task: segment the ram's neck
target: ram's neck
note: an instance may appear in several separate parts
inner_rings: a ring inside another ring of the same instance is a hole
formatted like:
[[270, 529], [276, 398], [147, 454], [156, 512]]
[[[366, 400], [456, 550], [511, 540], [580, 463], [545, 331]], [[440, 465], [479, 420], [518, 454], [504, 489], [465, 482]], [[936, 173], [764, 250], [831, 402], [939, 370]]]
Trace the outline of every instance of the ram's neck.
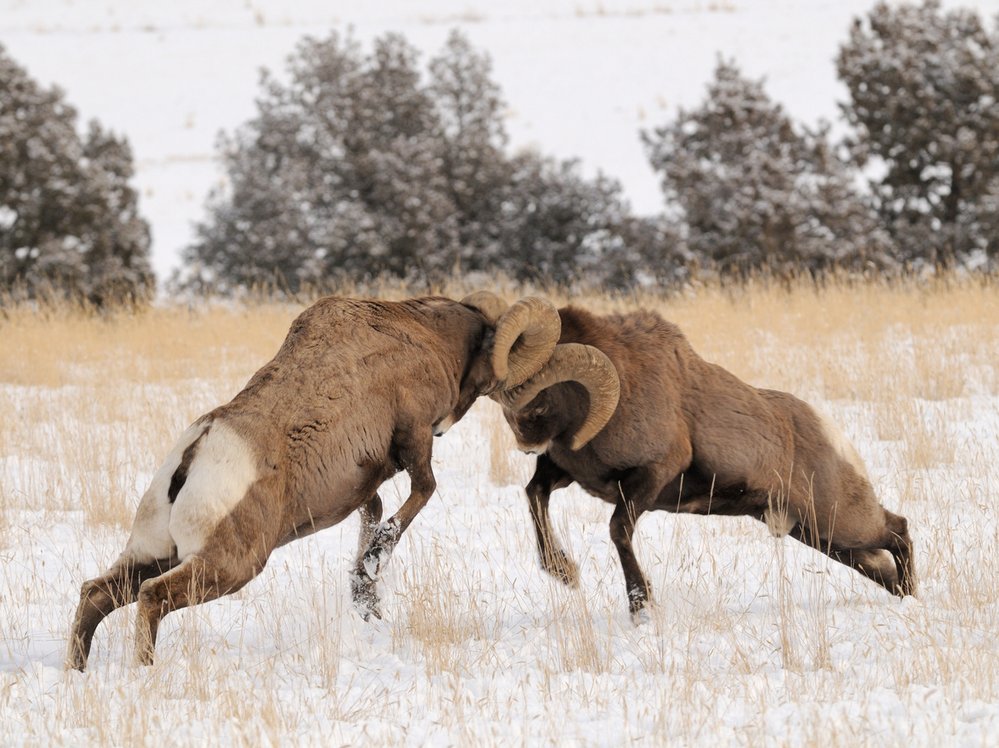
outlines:
[[481, 343], [483, 331], [483, 322], [480, 314], [452, 300], [434, 298], [421, 301], [420, 305], [414, 305], [413, 310], [426, 328], [434, 333], [439, 340], [444, 362], [453, 376], [456, 383], [461, 381], [472, 358]]

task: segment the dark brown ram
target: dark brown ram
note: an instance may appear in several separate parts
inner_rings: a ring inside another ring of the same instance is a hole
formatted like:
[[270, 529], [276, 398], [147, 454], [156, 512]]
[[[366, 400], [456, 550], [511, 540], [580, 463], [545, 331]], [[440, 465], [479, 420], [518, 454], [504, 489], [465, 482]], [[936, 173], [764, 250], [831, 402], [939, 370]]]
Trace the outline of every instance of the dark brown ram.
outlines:
[[650, 598], [650, 589], [633, 552], [632, 539], [636, 521], [649, 510], [718, 515], [748, 515], [764, 521], [776, 535], [788, 534], [853, 568], [901, 597], [914, 592], [912, 549], [906, 519], [881, 507], [857, 453], [837, 428], [806, 403], [787, 393], [749, 386], [722, 368], [701, 359], [677, 327], [651, 311], [599, 317], [575, 307], [562, 308], [560, 342], [545, 367], [520, 387], [495, 394], [522, 450], [538, 454], [536, 470], [526, 489], [543, 568], [565, 583], [576, 584], [579, 571], [552, 534], [548, 512], [550, 492], [577, 482], [591, 494], [615, 505], [609, 533], [621, 559], [631, 613], [636, 617]]

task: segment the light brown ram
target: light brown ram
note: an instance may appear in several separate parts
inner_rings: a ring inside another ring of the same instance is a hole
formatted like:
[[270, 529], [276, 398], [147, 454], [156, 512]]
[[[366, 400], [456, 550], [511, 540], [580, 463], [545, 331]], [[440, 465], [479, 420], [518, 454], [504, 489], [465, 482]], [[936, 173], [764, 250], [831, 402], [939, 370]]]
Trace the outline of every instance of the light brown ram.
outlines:
[[[380, 615], [375, 581], [399, 539], [436, 488], [431, 465], [432, 438], [463, 416], [478, 395], [523, 381], [541, 367], [557, 340], [558, 324], [554, 307], [538, 299], [523, 299], [509, 308], [489, 293], [468, 296], [464, 303], [433, 297], [396, 302], [322, 298], [294, 321], [280, 350], [230, 402], [204, 415], [187, 429], [155, 475], [141, 501], [124, 551], [104, 575], [84, 583], [70, 638], [67, 666], [84, 670], [96, 627], [114, 609], [137, 600], [136, 661], [152, 662], [158, 624], [171, 611], [237, 591], [259, 573], [276, 547], [338, 523], [357, 509], [362, 517], [357, 561], [350, 578], [354, 602], [364, 616]], [[411, 493], [393, 518], [379, 525], [382, 509], [377, 486], [402, 469], [411, 479]]]
[[526, 488], [543, 568], [565, 583], [576, 584], [579, 571], [552, 534], [548, 511], [550, 492], [577, 482], [590, 493], [615, 505], [609, 533], [621, 559], [631, 613], [637, 618], [649, 599], [651, 591], [632, 550], [635, 522], [648, 510], [721, 515], [748, 515], [764, 521], [776, 535], [788, 534], [853, 568], [901, 597], [914, 592], [912, 549], [905, 518], [887, 510], [878, 502], [860, 458], [836, 427], [806, 403], [787, 393], [748, 386], [724, 369], [701, 359], [677, 327], [650, 311], [598, 317], [580, 308], [560, 308], [560, 343], [544, 368], [520, 387], [495, 394], [522, 450], [539, 454], [534, 475]]

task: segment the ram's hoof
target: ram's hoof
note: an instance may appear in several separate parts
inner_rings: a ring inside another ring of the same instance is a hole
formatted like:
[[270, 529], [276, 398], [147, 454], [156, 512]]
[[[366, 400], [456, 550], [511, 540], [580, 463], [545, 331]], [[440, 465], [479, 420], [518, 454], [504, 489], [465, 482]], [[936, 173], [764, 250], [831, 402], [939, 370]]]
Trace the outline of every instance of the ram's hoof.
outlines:
[[650, 596], [647, 590], [639, 587], [628, 590], [629, 610], [632, 622], [637, 626], [651, 622], [651, 618], [648, 608], [650, 604]]
[[354, 608], [365, 622], [370, 622], [372, 618], [381, 620], [382, 616], [378, 600], [371, 601], [365, 600], [364, 601], [354, 600]]
[[651, 623], [651, 615], [647, 607], [643, 607], [630, 613], [632, 622], [636, 627], [646, 625]]
[[577, 588], [579, 585], [579, 573], [577, 565], [566, 555], [564, 551], [560, 551], [547, 558], [542, 558], [542, 563], [544, 570], [556, 579], [571, 588]]
[[354, 571], [350, 578], [352, 602], [355, 609], [365, 622], [369, 621], [373, 617], [381, 620], [380, 602], [373, 579], [366, 575]]

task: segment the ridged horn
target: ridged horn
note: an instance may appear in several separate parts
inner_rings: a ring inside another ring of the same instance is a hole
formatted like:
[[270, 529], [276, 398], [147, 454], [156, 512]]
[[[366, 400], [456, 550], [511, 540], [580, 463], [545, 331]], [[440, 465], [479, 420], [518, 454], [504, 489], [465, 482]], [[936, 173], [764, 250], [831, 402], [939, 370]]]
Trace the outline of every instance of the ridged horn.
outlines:
[[561, 321], [555, 306], [546, 300], [536, 297], [525, 297], [514, 303], [498, 320], [493, 343], [492, 364], [496, 376], [502, 383], [502, 388], [506, 389], [520, 385], [542, 369], [555, 348], [561, 332]]
[[495, 294], [489, 291], [476, 291], [464, 297], [460, 303], [478, 310], [485, 316], [489, 323], [494, 325], [508, 308], [508, 304]]
[[617, 372], [612, 362], [603, 352], [592, 346], [575, 343], [557, 345], [546, 365], [534, 376], [516, 389], [506, 391], [500, 394], [498, 399], [513, 410], [521, 409], [534, 399], [542, 390], [564, 381], [574, 381], [586, 388], [590, 398], [589, 410], [583, 423], [573, 436], [571, 449], [578, 450], [591, 440], [608, 422], [616, 409], [620, 394], [620, 384]]

